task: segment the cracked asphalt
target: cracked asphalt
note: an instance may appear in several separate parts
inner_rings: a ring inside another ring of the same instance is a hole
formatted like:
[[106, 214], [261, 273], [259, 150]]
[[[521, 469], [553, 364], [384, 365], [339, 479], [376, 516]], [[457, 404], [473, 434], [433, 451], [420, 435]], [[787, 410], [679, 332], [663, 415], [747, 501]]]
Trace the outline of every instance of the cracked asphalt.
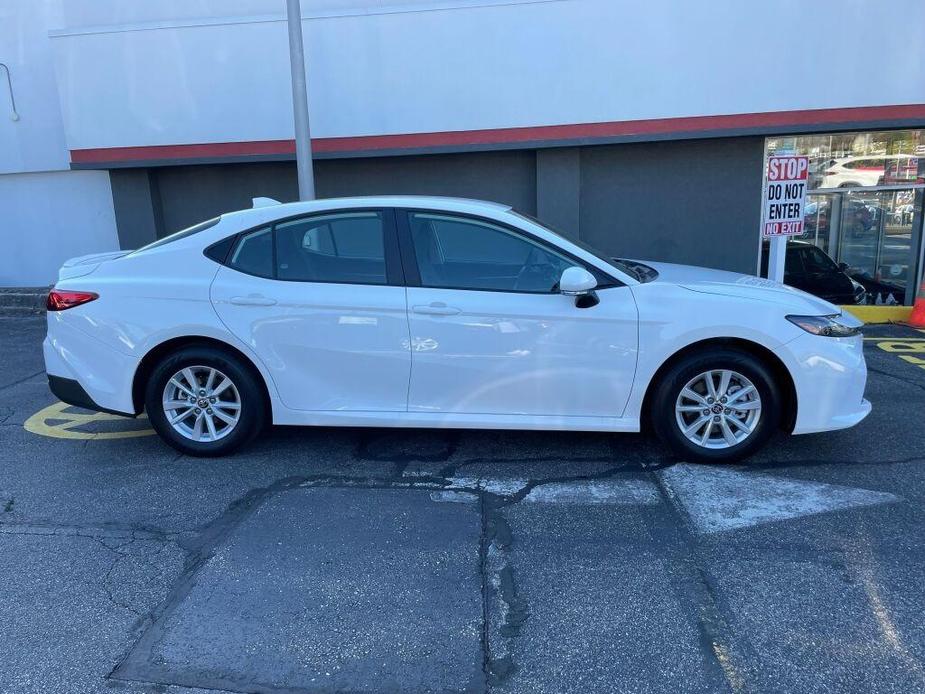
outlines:
[[[147, 434], [145, 420], [65, 419], [77, 410], [39, 412], [53, 404], [42, 369], [43, 319], [0, 318], [0, 567], [0, 693], [412, 692], [925, 692], [925, 332], [899, 327], [871, 327], [865, 332], [873, 414], [854, 430], [780, 439], [747, 464], [718, 468], [677, 461], [644, 435], [279, 428], [240, 455], [220, 460], [185, 459]], [[129, 430], [143, 435], [111, 438]]]

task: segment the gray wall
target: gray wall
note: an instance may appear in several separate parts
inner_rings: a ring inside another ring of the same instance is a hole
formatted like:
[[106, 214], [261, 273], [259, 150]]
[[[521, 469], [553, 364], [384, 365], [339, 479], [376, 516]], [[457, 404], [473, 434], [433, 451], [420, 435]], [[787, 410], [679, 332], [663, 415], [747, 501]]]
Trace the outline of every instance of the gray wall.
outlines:
[[586, 147], [581, 152], [580, 238], [618, 256], [700, 265], [754, 274], [757, 268], [764, 138], [745, 137], [720, 140], [697, 140]]
[[613, 145], [582, 148], [581, 156], [580, 237], [589, 243], [617, 256], [692, 264], [755, 274], [757, 265], [763, 171], [764, 138], [759, 137]]
[[[762, 175], [763, 137], [740, 138], [485, 152], [315, 161], [318, 197], [382, 194], [425, 194], [479, 198], [507, 203], [524, 212], [535, 215], [569, 237], [578, 237], [613, 255], [696, 264], [751, 273], [756, 268]], [[288, 202], [298, 197], [294, 162], [215, 164], [112, 171], [114, 201], [122, 247], [132, 247], [232, 209], [250, 207], [252, 197], [265, 196]]]
[[294, 162], [263, 162], [243, 164], [185, 166], [167, 167], [152, 170], [157, 179], [161, 197], [164, 223], [161, 235], [165, 235], [228, 211], [251, 207], [253, 197], [270, 197], [284, 202], [298, 200], [298, 190]]
[[387, 157], [357, 160], [353, 159], [323, 160], [316, 162], [316, 191], [319, 197], [332, 197], [356, 195], [397, 194], [439, 195], [482, 199], [505, 203], [530, 214], [535, 214], [537, 194], [536, 181], [536, 157], [533, 150], [516, 150], [474, 153]]

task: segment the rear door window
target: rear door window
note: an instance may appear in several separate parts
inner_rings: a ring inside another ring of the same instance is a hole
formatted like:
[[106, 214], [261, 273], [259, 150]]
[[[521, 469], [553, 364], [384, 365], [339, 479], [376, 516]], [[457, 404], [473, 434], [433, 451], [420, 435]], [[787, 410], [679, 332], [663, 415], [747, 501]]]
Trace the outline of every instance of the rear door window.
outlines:
[[385, 228], [382, 212], [359, 211], [316, 216], [281, 223], [276, 226], [276, 277], [281, 280], [354, 284], [387, 284], [384, 238]]
[[227, 264], [235, 269], [248, 274], [269, 278], [273, 278], [273, 255], [272, 232], [270, 227], [265, 227], [242, 234], [231, 253]]

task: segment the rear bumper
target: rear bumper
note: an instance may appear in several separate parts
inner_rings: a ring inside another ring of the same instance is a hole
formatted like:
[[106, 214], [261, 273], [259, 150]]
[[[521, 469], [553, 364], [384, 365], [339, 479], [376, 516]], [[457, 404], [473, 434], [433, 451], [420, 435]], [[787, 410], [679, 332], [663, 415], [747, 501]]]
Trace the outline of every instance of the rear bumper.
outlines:
[[863, 353], [863, 342], [860, 336], [852, 338], [835, 338], [815, 336], [807, 333], [784, 345], [778, 352], [788, 367], [793, 378], [797, 399], [797, 413], [793, 434], [803, 434], [842, 429], [856, 425], [870, 413], [872, 404], [863, 397], [868, 375]]
[[134, 417], [134, 414], [105, 408], [96, 403], [76, 379], [71, 379], [52, 375], [48, 375], [48, 381], [50, 390], [61, 402], [86, 409], [130, 417]]
[[52, 392], [61, 400], [81, 407], [130, 416], [136, 416], [132, 395], [132, 384], [137, 364], [137, 360], [108, 346], [104, 343], [61, 320], [53, 313], [48, 313], [48, 334], [43, 344], [44, 360]]

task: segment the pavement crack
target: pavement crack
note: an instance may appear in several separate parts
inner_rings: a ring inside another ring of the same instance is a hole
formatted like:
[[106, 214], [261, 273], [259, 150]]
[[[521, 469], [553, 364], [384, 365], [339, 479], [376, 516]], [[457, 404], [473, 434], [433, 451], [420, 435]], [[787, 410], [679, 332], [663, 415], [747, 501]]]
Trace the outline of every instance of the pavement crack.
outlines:
[[1, 386], [0, 385], [0, 390], [4, 390], [15, 386], [25, 382], [40, 375], [45, 373], [44, 369], [42, 369], [26, 376]]
[[902, 382], [902, 383], [925, 391], [925, 384], [911, 380], [907, 377], [893, 373], [868, 365], [867, 368], [868, 372], [872, 372], [885, 377]]
[[[627, 471], [631, 469], [629, 464], [619, 464], [596, 473], [581, 475], [570, 475], [546, 478], [538, 480], [533, 479], [529, 480], [520, 490], [510, 496], [508, 499], [510, 503], [518, 503], [524, 499], [536, 488], [544, 485], [555, 484], [566, 484], [580, 482], [600, 481], [613, 478], [614, 476]], [[633, 469], [633, 473], [639, 469]]]
[[329, 476], [308, 477], [300, 476], [282, 478], [265, 487], [253, 488], [228, 504], [223, 512], [192, 536], [178, 536], [177, 545], [187, 554], [182, 571], [165, 599], [148, 613], [139, 616], [134, 637], [125, 652], [107, 676], [109, 680], [136, 679], [135, 674], [146, 672], [148, 655], [166, 633], [166, 622], [191, 591], [199, 571], [214, 555], [216, 550], [226, 542], [231, 533], [272, 495], [314, 484]]
[[126, 601], [118, 599], [114, 593], [111, 581], [113, 573], [121, 561], [132, 557], [122, 549], [134, 543], [136, 539], [133, 537], [125, 542], [113, 545], [108, 543], [102, 538], [93, 536], [92, 539], [110, 552], [115, 555], [102, 580], [101, 585], [109, 601], [113, 604], [132, 613], [138, 618], [142, 618], [144, 614]]
[[681, 601], [695, 606], [695, 617], [700, 634], [702, 657], [713, 673], [715, 691], [728, 689], [737, 694], [764, 690], [755, 682], [757, 675], [750, 664], [760, 662], [756, 654], [743, 642], [733, 639], [732, 631], [722, 607], [715, 581], [706, 568], [708, 563], [696, 535], [689, 530], [688, 521], [676, 497], [657, 472], [664, 465], [643, 465], [666, 502], [657, 508], [662, 509], [650, 521], [650, 534], [667, 550], [676, 554], [675, 564], [680, 568], [675, 585]]
[[180, 534], [143, 526], [93, 525], [77, 525], [36, 522], [28, 523], [0, 522], [0, 535], [7, 534], [41, 536], [75, 536], [93, 539], [104, 538], [118, 539], [125, 538], [148, 539], [174, 543]]
[[481, 531], [479, 556], [482, 582], [483, 630], [482, 638], [483, 654], [483, 667], [488, 687], [501, 685], [516, 669], [510, 641], [519, 635], [521, 626], [529, 617], [529, 609], [525, 600], [518, 595], [512, 562], [509, 553], [513, 540], [512, 531], [501, 510], [510, 503], [506, 499], [495, 494], [482, 492], [480, 496]]
[[[474, 457], [456, 461], [446, 466], [437, 472], [437, 476], [449, 478], [456, 477], [464, 467], [473, 465], [494, 464], [518, 464], [526, 462], [524, 458], [508, 458], [488, 456], [486, 457]], [[598, 463], [607, 460], [606, 456], [531, 456], [528, 461], [533, 464], [554, 463], [571, 463], [575, 464]]]

